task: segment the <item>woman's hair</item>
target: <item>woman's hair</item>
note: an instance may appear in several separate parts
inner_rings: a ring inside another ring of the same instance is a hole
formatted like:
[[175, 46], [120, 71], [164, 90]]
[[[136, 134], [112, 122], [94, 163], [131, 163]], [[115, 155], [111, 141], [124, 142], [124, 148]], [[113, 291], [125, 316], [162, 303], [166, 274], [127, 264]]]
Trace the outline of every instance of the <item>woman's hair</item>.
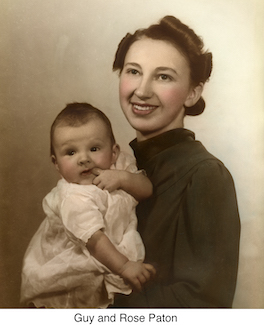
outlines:
[[105, 125], [110, 139], [112, 144], [115, 144], [115, 139], [112, 128], [111, 123], [107, 116], [100, 110], [87, 103], [79, 103], [75, 102], [69, 104], [58, 114], [53, 123], [50, 130], [50, 156], [55, 155], [53, 144], [54, 138], [54, 132], [57, 126], [62, 126], [79, 127], [91, 121], [96, 119], [100, 119]]
[[[190, 75], [193, 85], [196, 86], [200, 83], [205, 83], [210, 77], [212, 69], [212, 53], [203, 50], [204, 45], [202, 39], [196, 35], [194, 31], [184, 24], [178, 19], [172, 16], [166, 16], [157, 24], [155, 24], [145, 29], [139, 29], [133, 34], [128, 33], [121, 41], [118, 47], [113, 65], [113, 71], [119, 70], [121, 72], [123, 68], [126, 55], [131, 45], [135, 42], [145, 37], [156, 40], [161, 40], [169, 42], [177, 48], [185, 57], [188, 61], [190, 67], [191, 75]], [[202, 113], [205, 107], [205, 103], [202, 96], [195, 105], [191, 107], [185, 107], [185, 111], [186, 115], [198, 115]]]

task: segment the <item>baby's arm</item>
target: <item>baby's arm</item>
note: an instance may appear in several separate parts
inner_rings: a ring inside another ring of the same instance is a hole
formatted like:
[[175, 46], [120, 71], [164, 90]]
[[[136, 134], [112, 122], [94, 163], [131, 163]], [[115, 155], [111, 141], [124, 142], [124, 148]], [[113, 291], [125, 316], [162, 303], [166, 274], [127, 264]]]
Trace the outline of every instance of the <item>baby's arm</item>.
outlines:
[[142, 289], [142, 285], [152, 278], [155, 274], [155, 270], [152, 265], [139, 262], [134, 262], [130, 261], [122, 254], [118, 251], [106, 235], [100, 230], [97, 230], [91, 237], [87, 242], [86, 246], [89, 251], [91, 255], [108, 268], [114, 273], [120, 275], [125, 281], [131, 285], [133, 289], [140, 291]]
[[93, 182], [93, 184], [98, 186], [100, 188], [111, 192], [118, 189], [122, 189], [134, 197], [138, 201], [144, 200], [152, 195], [152, 191], [153, 189], [152, 184], [145, 174], [143, 172], [133, 173], [123, 170], [102, 170], [98, 168], [94, 168], [93, 172], [96, 176]]

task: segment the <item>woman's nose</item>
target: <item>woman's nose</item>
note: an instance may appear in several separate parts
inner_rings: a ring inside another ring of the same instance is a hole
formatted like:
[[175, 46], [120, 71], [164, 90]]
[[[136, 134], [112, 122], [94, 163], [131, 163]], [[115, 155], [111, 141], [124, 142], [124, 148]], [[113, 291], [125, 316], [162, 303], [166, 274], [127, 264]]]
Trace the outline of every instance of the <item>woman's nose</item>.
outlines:
[[142, 78], [139, 83], [134, 92], [135, 94], [138, 98], [143, 99], [149, 98], [152, 96], [153, 90], [152, 92], [152, 87], [151, 80], [150, 80], [147, 78]]

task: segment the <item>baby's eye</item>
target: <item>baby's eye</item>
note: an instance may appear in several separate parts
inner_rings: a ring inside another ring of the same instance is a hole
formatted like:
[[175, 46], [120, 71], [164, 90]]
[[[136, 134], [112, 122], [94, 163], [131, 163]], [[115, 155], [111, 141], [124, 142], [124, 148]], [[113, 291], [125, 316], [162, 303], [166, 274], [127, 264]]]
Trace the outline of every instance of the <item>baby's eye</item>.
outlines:
[[67, 155], [72, 156], [76, 153], [75, 152], [74, 150], [68, 150], [67, 153]]
[[92, 152], [97, 151], [100, 149], [98, 147], [93, 147], [90, 149]]

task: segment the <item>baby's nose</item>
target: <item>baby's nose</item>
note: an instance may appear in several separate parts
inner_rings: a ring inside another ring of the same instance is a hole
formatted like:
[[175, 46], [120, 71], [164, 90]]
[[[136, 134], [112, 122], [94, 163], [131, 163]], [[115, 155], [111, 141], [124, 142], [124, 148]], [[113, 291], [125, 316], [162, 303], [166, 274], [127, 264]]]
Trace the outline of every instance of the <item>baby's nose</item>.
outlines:
[[81, 155], [80, 156], [80, 157], [78, 161], [79, 164], [82, 165], [90, 163], [90, 158], [88, 154], [84, 153]]

